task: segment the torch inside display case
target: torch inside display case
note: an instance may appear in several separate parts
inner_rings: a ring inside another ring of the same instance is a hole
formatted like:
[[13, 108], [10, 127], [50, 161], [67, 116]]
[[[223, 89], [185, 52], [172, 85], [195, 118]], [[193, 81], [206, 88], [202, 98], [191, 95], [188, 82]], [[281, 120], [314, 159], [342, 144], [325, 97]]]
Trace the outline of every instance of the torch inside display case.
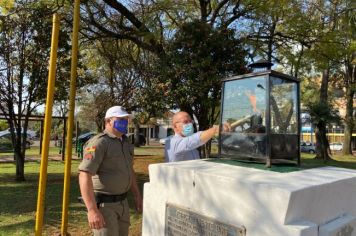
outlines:
[[269, 166], [272, 161], [276, 162], [291, 161], [297, 160], [298, 165], [300, 160], [299, 147], [299, 81], [292, 77], [270, 70], [257, 72], [225, 79], [223, 83], [223, 89], [221, 123], [228, 123], [231, 128], [229, 132], [222, 132], [220, 136], [219, 149], [220, 157], [227, 157], [233, 159], [240, 159], [256, 161], [265, 161]]

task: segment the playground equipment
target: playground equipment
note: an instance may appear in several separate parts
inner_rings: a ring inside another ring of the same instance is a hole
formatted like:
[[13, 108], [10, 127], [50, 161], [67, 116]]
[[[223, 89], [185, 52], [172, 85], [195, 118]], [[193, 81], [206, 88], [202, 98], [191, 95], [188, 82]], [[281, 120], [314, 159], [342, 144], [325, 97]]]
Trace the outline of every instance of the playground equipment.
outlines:
[[36, 217], [35, 232], [35, 236], [42, 235], [43, 216], [44, 208], [44, 202], [46, 187], [47, 176], [48, 156], [50, 136], [50, 130], [52, 119], [53, 96], [54, 92], [56, 67], [57, 53], [58, 42], [59, 26], [59, 18], [58, 14], [53, 14], [53, 23], [52, 36], [51, 47], [50, 62], [48, 86], [48, 91], [46, 101], [45, 119], [43, 143], [41, 155], [41, 160], [40, 173], [38, 193], [37, 206]]
[[[50, 62], [48, 89], [46, 101], [44, 136], [42, 149], [40, 173], [38, 193], [35, 230], [35, 235], [37, 236], [42, 235], [44, 208], [44, 201], [46, 189], [48, 158], [50, 135], [50, 131], [52, 115], [53, 100], [55, 80], [57, 53], [58, 44], [59, 24], [60, 19], [58, 14], [53, 14], [53, 23]], [[71, 62], [70, 100], [69, 102], [68, 123], [67, 133], [65, 165], [63, 198], [62, 213], [61, 235], [67, 235], [68, 214], [69, 196], [70, 182], [71, 166], [72, 144], [72, 134], [74, 123], [75, 96], [76, 90], [77, 66], [78, 45], [79, 15], [80, 0], [75, 0], [74, 7], [73, 28]]]

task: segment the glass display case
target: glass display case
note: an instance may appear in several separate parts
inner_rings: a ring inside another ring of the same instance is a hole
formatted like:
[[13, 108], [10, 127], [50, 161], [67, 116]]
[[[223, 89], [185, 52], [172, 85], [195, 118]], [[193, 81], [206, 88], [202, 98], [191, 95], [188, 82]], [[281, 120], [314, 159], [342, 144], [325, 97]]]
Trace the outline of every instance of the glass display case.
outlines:
[[223, 81], [223, 85], [221, 117], [221, 124], [227, 123], [230, 127], [230, 132], [221, 132], [219, 143], [219, 153], [220, 157], [227, 157], [233, 159], [240, 159], [256, 161], [264, 161], [269, 167], [271, 163], [284, 162], [292, 162], [300, 164], [299, 135], [300, 126], [299, 117], [300, 110], [299, 103], [299, 82], [296, 78], [271, 70], [262, 71], [228, 78]]

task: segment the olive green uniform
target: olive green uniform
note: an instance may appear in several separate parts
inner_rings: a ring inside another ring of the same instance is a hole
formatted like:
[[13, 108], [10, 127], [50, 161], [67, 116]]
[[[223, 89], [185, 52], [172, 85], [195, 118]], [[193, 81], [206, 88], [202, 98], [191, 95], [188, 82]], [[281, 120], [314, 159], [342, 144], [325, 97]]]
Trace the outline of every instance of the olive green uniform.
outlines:
[[[93, 175], [92, 179], [94, 192], [109, 195], [119, 195], [128, 192], [131, 186], [132, 174], [132, 159], [133, 149], [126, 136], [119, 138], [108, 132], [104, 131], [104, 133], [98, 134], [88, 141], [84, 148], [84, 154], [82, 162], [79, 166], [79, 170], [87, 172]], [[106, 203], [101, 203], [99, 207], [105, 221], [105, 228], [98, 230], [93, 230], [95, 236], [97, 235], [114, 236], [124, 236], [128, 235], [129, 219], [129, 209], [127, 199], [122, 201]]]

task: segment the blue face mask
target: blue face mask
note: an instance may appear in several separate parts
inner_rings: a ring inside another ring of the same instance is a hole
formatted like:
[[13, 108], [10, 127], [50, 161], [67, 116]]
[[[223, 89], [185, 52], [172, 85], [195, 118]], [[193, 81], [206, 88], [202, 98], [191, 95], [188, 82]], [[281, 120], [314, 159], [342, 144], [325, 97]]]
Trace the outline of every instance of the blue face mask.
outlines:
[[116, 120], [114, 121], [114, 125], [113, 127], [118, 131], [121, 133], [126, 134], [127, 132], [128, 124], [128, 120], [126, 119], [122, 119], [124, 120]]
[[193, 134], [194, 132], [193, 124], [192, 123], [188, 123], [183, 125], [183, 129], [182, 134], [186, 137], [187, 137]]

